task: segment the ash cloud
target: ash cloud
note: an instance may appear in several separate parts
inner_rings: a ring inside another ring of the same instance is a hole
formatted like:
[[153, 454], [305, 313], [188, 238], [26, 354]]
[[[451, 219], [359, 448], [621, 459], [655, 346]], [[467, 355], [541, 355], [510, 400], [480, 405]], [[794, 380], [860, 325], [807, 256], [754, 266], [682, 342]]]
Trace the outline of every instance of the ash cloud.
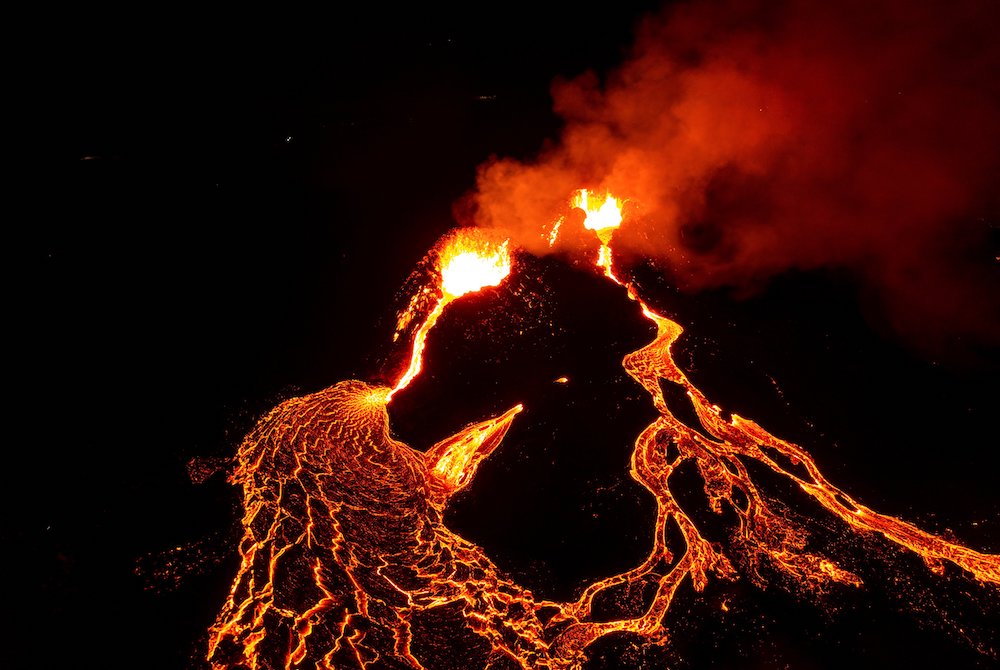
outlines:
[[933, 2], [850, 0], [843, 2], [706, 0], [674, 5], [640, 24], [636, 43], [624, 65], [601, 81], [594, 73], [553, 84], [554, 110], [566, 121], [560, 141], [546, 147], [531, 163], [499, 158], [480, 167], [477, 188], [460, 210], [478, 225], [503, 229], [531, 251], [547, 251], [546, 231], [577, 187], [605, 189], [631, 200], [630, 220], [615, 239], [618, 251], [655, 257], [685, 290], [726, 287], [752, 292], [783, 271], [827, 268], [850, 272], [876, 301], [887, 323], [922, 347], [940, 348], [943, 343], [1000, 342], [1000, 272], [988, 239], [1000, 202], [1000, 4], [980, 1]]

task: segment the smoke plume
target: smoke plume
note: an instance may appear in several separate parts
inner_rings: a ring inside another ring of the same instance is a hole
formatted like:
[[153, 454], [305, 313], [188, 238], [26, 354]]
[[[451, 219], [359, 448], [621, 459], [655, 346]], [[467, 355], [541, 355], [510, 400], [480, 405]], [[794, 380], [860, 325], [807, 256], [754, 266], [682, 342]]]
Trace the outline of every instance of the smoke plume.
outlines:
[[981, 1], [850, 0], [828, 4], [806, 0], [698, 0], [671, 6], [640, 24], [637, 40], [623, 66], [602, 80], [593, 73], [553, 84], [554, 109], [566, 122], [560, 141], [546, 147], [531, 163], [499, 158], [480, 167], [477, 189], [463, 210], [479, 225], [502, 229], [531, 251], [543, 253], [549, 248], [546, 233], [576, 188], [606, 189], [630, 201], [629, 219], [614, 240], [617, 251], [654, 257], [685, 290], [726, 287], [752, 291], [784, 271], [828, 268], [851, 273], [866, 292], [876, 296], [889, 324], [923, 344], [962, 341], [1000, 342], [998, 263], [988, 248], [1000, 198], [1000, 3]]

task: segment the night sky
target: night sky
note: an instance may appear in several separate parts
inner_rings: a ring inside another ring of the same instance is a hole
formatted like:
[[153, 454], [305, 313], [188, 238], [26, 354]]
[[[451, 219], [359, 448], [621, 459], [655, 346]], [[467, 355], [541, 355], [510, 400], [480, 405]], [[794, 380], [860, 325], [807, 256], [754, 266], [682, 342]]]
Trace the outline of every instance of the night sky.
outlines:
[[[658, 3], [632, 3], [599, 13], [510, 5], [481, 6], [455, 14], [432, 10], [302, 13], [275, 7], [252, 15], [171, 8], [132, 14], [90, 9], [52, 19], [33, 46], [38, 69], [24, 75], [29, 154], [17, 168], [32, 202], [17, 215], [9, 262], [11, 406], [3, 543], [10, 593], [5, 655], [17, 667], [193, 668], [235, 570], [240, 494], [218, 473], [193, 483], [188, 464], [223, 464], [259, 417], [279, 401], [351, 378], [393, 380], [391, 336], [404, 282], [437, 239], [455, 225], [452, 206], [476, 186], [476, 168], [495, 155], [531, 162], [545, 142], [558, 144], [562, 121], [552, 110], [551, 82], [591, 71], [604, 78], [625, 59], [638, 20]], [[688, 329], [677, 358], [712, 401], [804, 446], [831, 481], [868, 505], [988, 552], [1000, 552], [996, 419], [1000, 340], [958, 336], [925, 346], [898, 329], [870, 285], [848, 266], [778, 270], [754, 285], [677, 285], [663, 265], [636, 263], [635, 277], [653, 305]], [[629, 564], [646, 546], [629, 544], [650, 504], [624, 493], [629, 444], [650, 416], [647, 397], [620, 373], [620, 356], [648, 341], [649, 328], [623, 295], [584, 267], [525, 256], [507, 287], [455, 304], [429, 339], [427, 372], [395, 401], [398, 437], [420, 450], [469, 422], [523, 400], [528, 410], [452, 511], [453, 528], [484, 547], [500, 567], [547, 597], [567, 597], [578, 584]], [[872, 599], [847, 594], [822, 607], [778, 587], [765, 594], [745, 582], [735, 592], [742, 607], [727, 624], [693, 594], [668, 619], [685, 640], [658, 656], [625, 656], [612, 642], [595, 650], [594, 667], [834, 667], [895, 661], [983, 668], [996, 664], [927, 612], [907, 614], [885, 586], [872, 586]], [[973, 217], [984, 230], [974, 264], [999, 255], [995, 172], [991, 199]], [[970, 605], [949, 595], [961, 622]], [[548, 383], [563, 373], [572, 379], [566, 390]]]

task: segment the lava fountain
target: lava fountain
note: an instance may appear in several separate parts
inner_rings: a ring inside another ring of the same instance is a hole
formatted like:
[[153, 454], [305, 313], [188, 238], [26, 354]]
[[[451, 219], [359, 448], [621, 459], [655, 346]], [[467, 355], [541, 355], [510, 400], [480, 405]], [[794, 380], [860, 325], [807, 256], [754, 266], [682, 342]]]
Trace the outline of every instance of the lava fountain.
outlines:
[[[507, 240], [499, 243], [484, 237], [479, 231], [459, 230], [443, 244], [438, 256], [439, 285], [440, 297], [416, 333], [408, 369], [386, 396], [387, 403], [396, 392], [406, 387], [419, 373], [422, 367], [422, 357], [427, 335], [449, 303], [467, 294], [479, 291], [488, 286], [497, 286], [512, 271]], [[400, 317], [397, 327], [397, 336], [412, 319], [419, 303], [414, 301]]]

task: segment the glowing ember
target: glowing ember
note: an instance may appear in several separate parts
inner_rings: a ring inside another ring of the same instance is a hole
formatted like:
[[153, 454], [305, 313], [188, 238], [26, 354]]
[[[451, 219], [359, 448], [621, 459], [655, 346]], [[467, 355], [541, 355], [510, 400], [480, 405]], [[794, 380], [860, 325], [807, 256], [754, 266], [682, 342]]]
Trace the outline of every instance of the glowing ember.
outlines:
[[548, 235], [548, 244], [550, 247], [554, 246], [558, 238], [559, 232], [564, 219], [560, 217], [553, 225]]

